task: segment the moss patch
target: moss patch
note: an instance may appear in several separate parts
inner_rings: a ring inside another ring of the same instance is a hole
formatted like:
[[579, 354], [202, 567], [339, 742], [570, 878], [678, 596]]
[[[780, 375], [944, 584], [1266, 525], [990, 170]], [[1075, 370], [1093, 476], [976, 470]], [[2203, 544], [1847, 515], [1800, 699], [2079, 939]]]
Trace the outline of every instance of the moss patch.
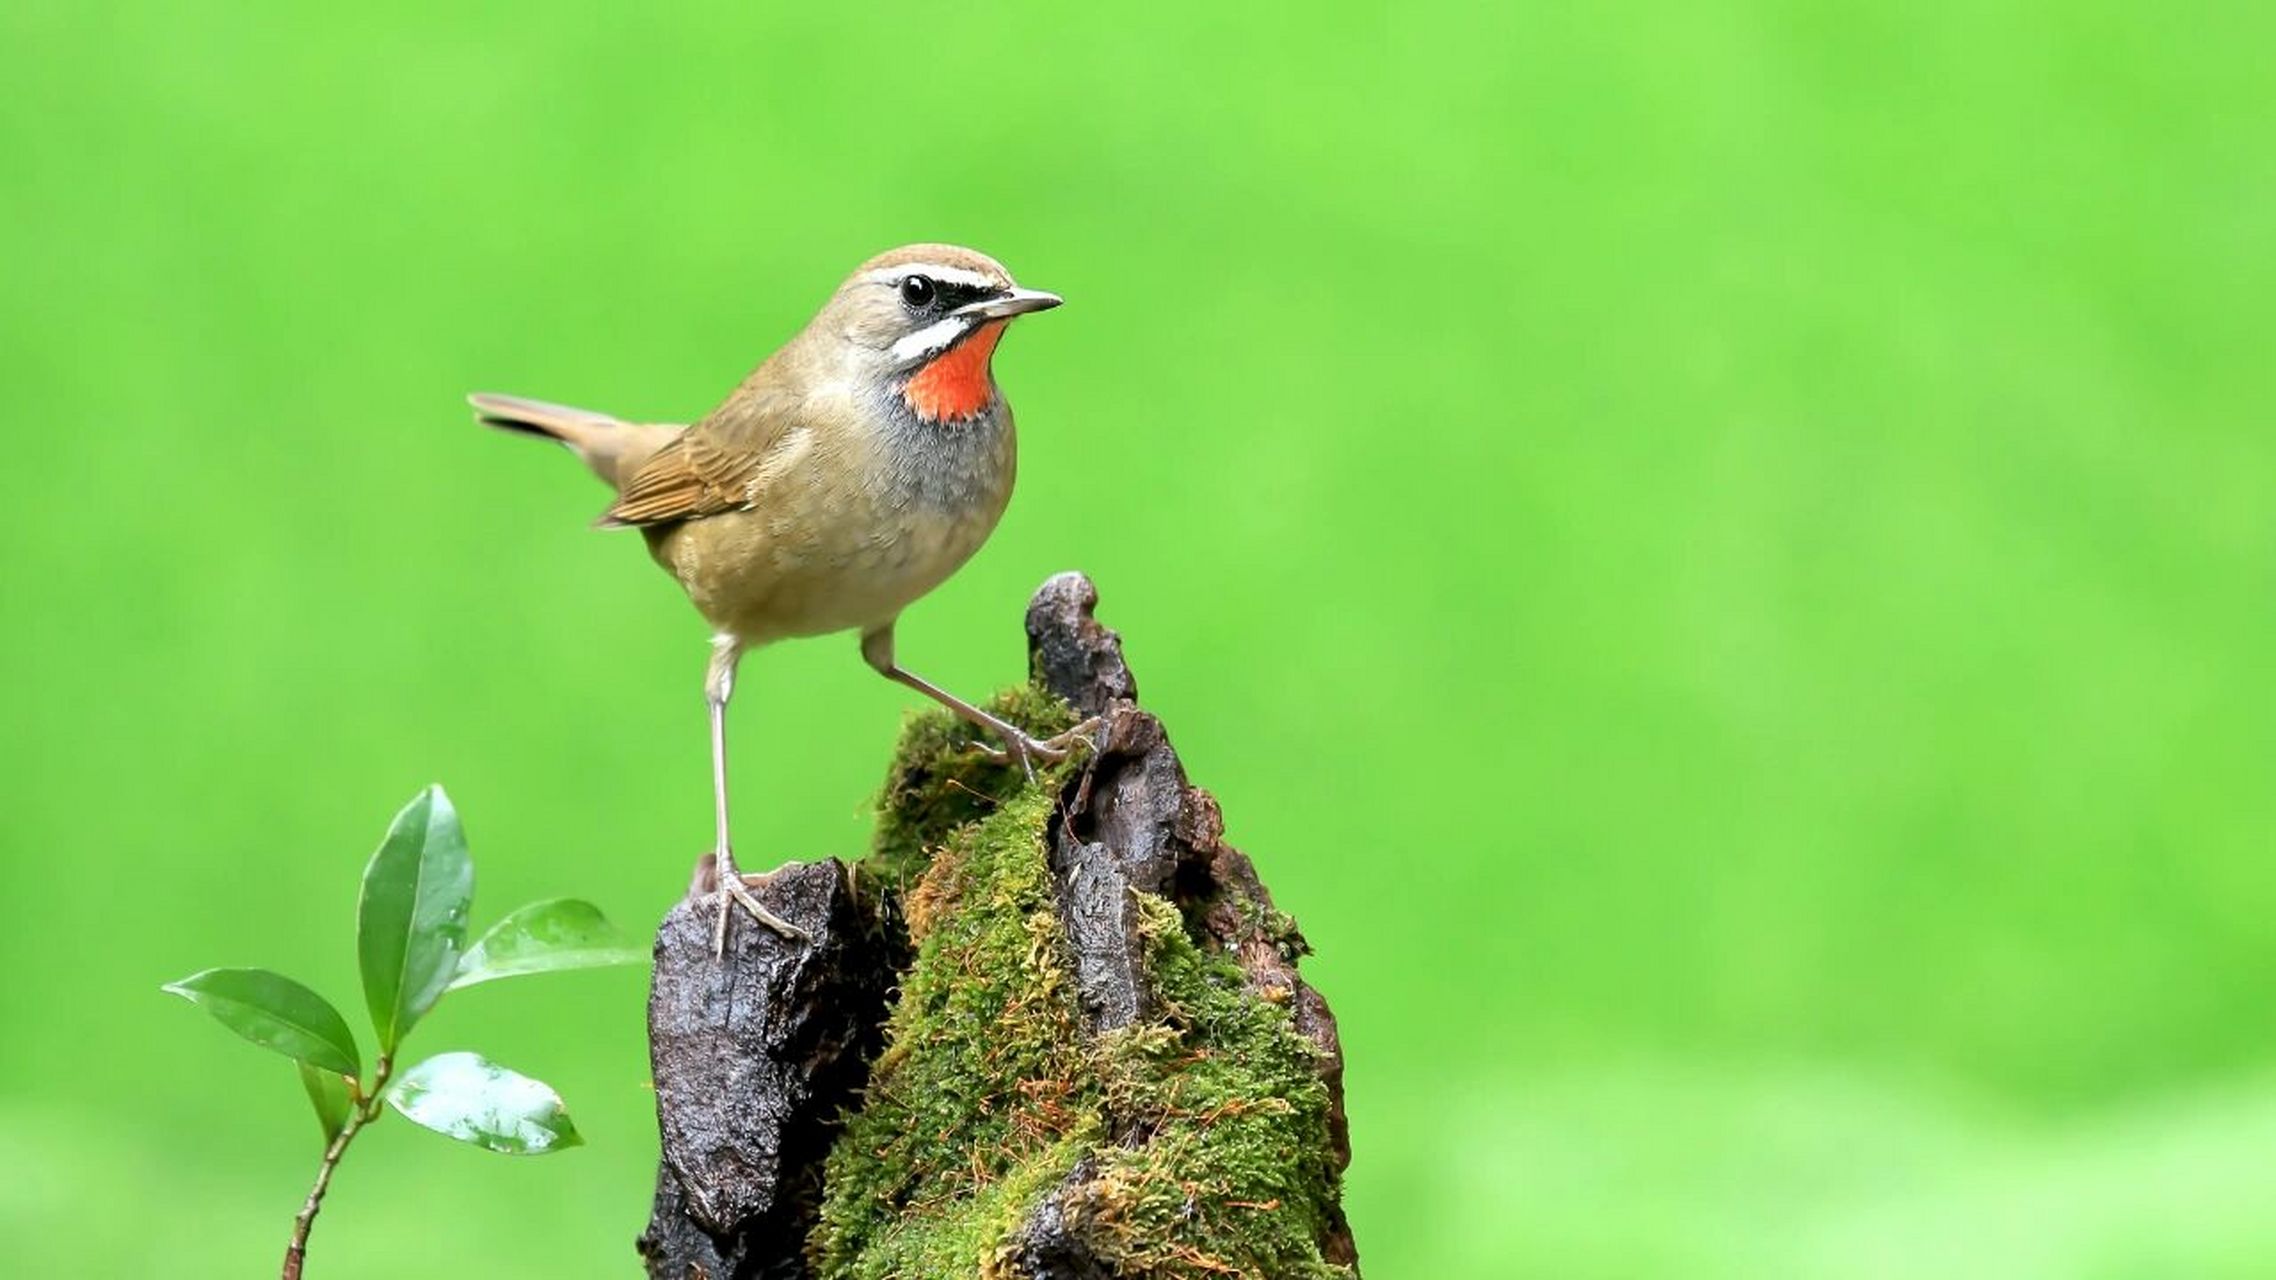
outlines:
[[1063, 1174], [1097, 1134], [1097, 1086], [1089, 1081], [1073, 983], [1060, 956], [1049, 874], [1035, 838], [1052, 807], [1049, 790], [1024, 788], [987, 818], [953, 830], [909, 899], [908, 914], [916, 955], [888, 1024], [888, 1046], [875, 1065], [862, 1108], [850, 1121], [827, 1162], [825, 1199], [815, 1252], [824, 1275], [857, 1277], [973, 1275], [1037, 1197]]
[[1096, 1056], [1115, 1130], [1144, 1136], [1142, 1144], [1112, 1144], [1097, 1155], [1097, 1173], [1067, 1205], [1069, 1216], [1088, 1228], [1095, 1247], [1124, 1274], [1176, 1276], [1336, 1277], [1350, 1273], [1322, 1262], [1317, 1242], [1331, 1210], [1337, 1180], [1329, 1162], [1330, 1096], [1318, 1073], [1317, 1051], [1292, 1025], [1285, 1007], [1244, 994], [1242, 972], [1230, 959], [1202, 952], [1184, 932], [1180, 912], [1167, 901], [1148, 896], [1139, 899], [1149, 978], [1165, 1012], [1159, 1021], [1102, 1036]]
[[[1017, 765], [988, 755], [981, 747], [996, 745], [984, 732], [940, 710], [913, 715], [906, 725], [878, 803], [879, 819], [872, 852], [858, 867], [863, 878], [893, 893], [907, 889], [924, 871], [932, 854], [956, 829], [987, 816], [1025, 784], [1025, 774]], [[1000, 693], [985, 709], [1039, 737], [1050, 737], [1075, 723], [1076, 718], [1061, 700], [1033, 686], [1019, 686]]]
[[[1043, 838], [1061, 782], [1060, 769], [1030, 785], [1019, 770], [971, 752], [974, 735], [943, 715], [924, 715], [909, 725], [882, 800], [876, 850], [861, 867], [865, 881], [892, 886], [914, 950], [867, 1093], [829, 1156], [823, 1212], [809, 1251], [825, 1277], [948, 1277], [1002, 1274], [1010, 1238], [1086, 1158], [1086, 1180], [1062, 1195], [1064, 1218], [1119, 1275], [1325, 1277], [1349, 1274], [1320, 1262], [1316, 1241], [1336, 1189], [1327, 1154], [1329, 1099], [1312, 1049], [1279, 1006], [1245, 994], [1237, 966], [1194, 945], [1174, 904], [1151, 896], [1140, 901], [1149, 974], [1164, 1013], [1156, 1022], [1093, 1039], [1084, 1032]], [[1043, 733], [1072, 722], [1062, 704], [1032, 689], [999, 696], [991, 709]]]

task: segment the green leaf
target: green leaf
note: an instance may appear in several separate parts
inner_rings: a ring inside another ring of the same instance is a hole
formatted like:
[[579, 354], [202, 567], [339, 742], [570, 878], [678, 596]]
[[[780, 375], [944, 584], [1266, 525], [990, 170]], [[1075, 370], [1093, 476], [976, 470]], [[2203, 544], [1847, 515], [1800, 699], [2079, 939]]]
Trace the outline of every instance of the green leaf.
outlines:
[[505, 1154], [540, 1154], [582, 1143], [558, 1095], [549, 1086], [491, 1062], [472, 1052], [449, 1052], [426, 1059], [401, 1076], [387, 1091], [386, 1100], [411, 1121], [447, 1136]]
[[410, 1029], [439, 999], [455, 973], [465, 941], [474, 874], [456, 811], [439, 785], [423, 790], [398, 814], [365, 871], [358, 913], [358, 952], [365, 993], [382, 1054], [392, 1054]]
[[490, 928], [464, 956], [449, 987], [453, 990], [496, 979], [535, 973], [642, 963], [650, 958], [647, 948], [631, 943], [592, 903], [574, 899], [556, 899], [532, 903], [515, 911]]
[[327, 1145], [335, 1138], [348, 1121], [350, 1103], [345, 1080], [342, 1075], [315, 1067], [303, 1062], [298, 1064], [299, 1075], [319, 1121]]
[[213, 968], [166, 985], [163, 989], [192, 1001], [247, 1040], [301, 1062], [346, 1076], [360, 1073], [360, 1057], [352, 1035], [342, 1015], [320, 995], [283, 975], [259, 968]]

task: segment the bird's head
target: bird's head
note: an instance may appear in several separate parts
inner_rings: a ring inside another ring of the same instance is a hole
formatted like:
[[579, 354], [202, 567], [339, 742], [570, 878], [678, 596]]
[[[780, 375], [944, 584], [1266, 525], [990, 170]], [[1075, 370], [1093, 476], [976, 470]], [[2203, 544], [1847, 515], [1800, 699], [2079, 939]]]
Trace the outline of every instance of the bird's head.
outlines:
[[1013, 317], [1058, 306], [1062, 299], [1048, 292], [1019, 287], [1000, 264], [981, 252], [953, 245], [923, 244], [897, 248], [863, 263], [838, 289], [815, 326], [841, 340], [862, 372], [885, 384], [910, 412], [930, 423], [971, 417], [989, 406], [996, 394], [989, 364], [997, 342]]

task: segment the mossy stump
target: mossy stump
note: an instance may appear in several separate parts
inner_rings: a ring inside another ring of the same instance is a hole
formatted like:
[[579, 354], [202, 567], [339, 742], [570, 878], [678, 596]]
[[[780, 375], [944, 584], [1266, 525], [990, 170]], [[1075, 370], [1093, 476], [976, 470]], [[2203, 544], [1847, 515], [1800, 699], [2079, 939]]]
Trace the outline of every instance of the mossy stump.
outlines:
[[709, 954], [708, 906], [678, 905], [660, 930], [650, 1020], [664, 1152], [654, 1216], [640, 1243], [650, 1276], [681, 1280], [780, 1277], [868, 1278], [1353, 1277], [1358, 1265], [1338, 1194], [1348, 1154], [1336, 1028], [1323, 1000], [1297, 976], [1305, 940], [1271, 901], [1247, 858], [1224, 844], [1215, 801], [1189, 784], [1159, 722], [1141, 709], [1117, 636], [1094, 621], [1095, 591], [1079, 574], [1047, 581], [1028, 607], [1032, 683], [998, 696], [993, 711], [1042, 733], [1097, 715], [1096, 747], [1033, 778], [985, 754], [969, 728], [938, 713], [912, 720], [886, 778], [874, 851], [857, 865], [791, 864], [761, 891], [770, 906], [816, 934], [795, 946], [756, 926], [736, 929], [724, 963]]

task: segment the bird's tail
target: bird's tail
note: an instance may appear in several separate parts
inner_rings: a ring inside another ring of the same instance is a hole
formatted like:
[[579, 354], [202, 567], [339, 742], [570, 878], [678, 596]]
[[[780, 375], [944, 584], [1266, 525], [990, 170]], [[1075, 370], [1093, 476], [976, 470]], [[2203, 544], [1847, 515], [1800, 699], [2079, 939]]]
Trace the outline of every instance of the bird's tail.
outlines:
[[476, 393], [467, 397], [483, 425], [555, 441], [572, 450], [601, 479], [617, 490], [656, 451], [685, 429], [679, 424], [632, 424], [603, 413], [502, 394]]

